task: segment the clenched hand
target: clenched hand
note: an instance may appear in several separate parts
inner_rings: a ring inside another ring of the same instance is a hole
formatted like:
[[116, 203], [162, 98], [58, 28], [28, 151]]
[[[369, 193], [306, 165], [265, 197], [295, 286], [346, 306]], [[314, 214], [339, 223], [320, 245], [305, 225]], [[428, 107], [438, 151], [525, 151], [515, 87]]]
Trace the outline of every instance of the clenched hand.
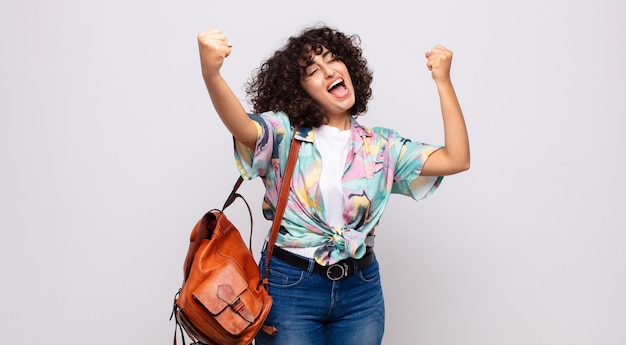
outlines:
[[202, 73], [205, 78], [209, 78], [216, 75], [219, 75], [219, 71], [225, 58], [229, 56], [231, 52], [231, 45], [219, 29], [210, 29], [199, 33], [197, 37], [198, 41], [202, 72]]

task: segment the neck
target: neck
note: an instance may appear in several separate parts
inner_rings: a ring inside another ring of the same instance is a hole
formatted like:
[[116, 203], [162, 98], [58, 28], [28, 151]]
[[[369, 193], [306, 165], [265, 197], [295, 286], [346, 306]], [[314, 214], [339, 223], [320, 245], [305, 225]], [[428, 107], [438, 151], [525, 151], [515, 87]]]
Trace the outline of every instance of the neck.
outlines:
[[330, 126], [338, 128], [340, 130], [346, 130], [350, 128], [351, 124], [351, 117], [349, 116], [345, 116], [341, 115], [343, 116], [327, 116], [324, 124]]

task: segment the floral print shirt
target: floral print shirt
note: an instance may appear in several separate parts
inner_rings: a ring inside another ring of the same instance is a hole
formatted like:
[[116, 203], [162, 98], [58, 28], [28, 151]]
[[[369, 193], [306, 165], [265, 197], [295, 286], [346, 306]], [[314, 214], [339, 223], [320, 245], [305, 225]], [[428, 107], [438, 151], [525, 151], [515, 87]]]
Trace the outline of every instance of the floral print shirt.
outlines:
[[427, 157], [441, 147], [411, 141], [399, 135], [396, 131], [384, 128], [369, 128], [362, 126], [355, 120], [351, 120], [351, 142], [342, 180], [344, 195], [343, 216], [345, 223], [342, 227], [329, 226], [325, 220], [324, 200], [318, 187], [321, 170], [321, 158], [314, 144], [314, 132], [311, 127], [300, 127], [296, 134], [285, 113], [269, 112], [261, 114], [249, 114], [256, 124], [258, 132], [256, 148], [252, 150], [239, 142], [235, 141], [235, 160], [242, 177], [246, 179], [261, 177], [266, 189], [262, 207], [265, 218], [269, 220], [273, 218], [292, 137], [302, 142], [291, 183], [291, 190], [276, 245], [286, 247], [319, 247], [314, 254], [315, 260], [322, 265], [330, 265], [348, 257], [360, 258], [365, 254], [367, 246], [374, 246], [374, 230], [392, 193], [403, 194], [417, 200], [422, 200], [433, 194], [444, 177], [419, 176]]

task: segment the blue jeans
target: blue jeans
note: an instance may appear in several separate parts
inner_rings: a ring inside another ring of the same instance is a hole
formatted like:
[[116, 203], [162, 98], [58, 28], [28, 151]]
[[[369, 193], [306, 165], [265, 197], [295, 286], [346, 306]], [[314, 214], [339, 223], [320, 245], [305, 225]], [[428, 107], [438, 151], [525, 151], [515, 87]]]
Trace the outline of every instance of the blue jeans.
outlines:
[[[385, 311], [378, 264], [376, 260], [361, 271], [355, 266], [355, 273], [337, 281], [331, 281], [326, 277], [312, 272], [313, 262], [310, 258], [309, 270], [301, 270], [292, 266], [273, 256], [270, 262], [269, 293], [273, 299], [273, 304], [265, 324], [275, 326], [278, 331], [274, 337], [261, 331], [255, 339], [258, 345], [381, 345], [383, 336]], [[262, 275], [264, 271], [266, 253], [263, 252], [259, 264]]]

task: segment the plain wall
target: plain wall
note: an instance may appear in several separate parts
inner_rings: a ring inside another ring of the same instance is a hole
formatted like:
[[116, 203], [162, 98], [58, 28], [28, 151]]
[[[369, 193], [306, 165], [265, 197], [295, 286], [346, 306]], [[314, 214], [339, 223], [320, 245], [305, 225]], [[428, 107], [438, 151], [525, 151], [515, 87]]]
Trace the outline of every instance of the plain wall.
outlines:
[[[624, 169], [626, 120], [623, 98], [626, 87], [625, 2], [616, 0], [584, 1], [397, 1], [285, 1], [241, 2], [237, 1], [85, 0], [32, 1], [4, 0], [0, 5], [0, 279], [2, 344], [33, 341], [51, 344], [171, 344], [175, 326], [169, 318], [174, 296], [182, 281], [182, 266], [192, 225], [209, 209], [221, 206], [237, 176], [232, 153], [232, 140], [214, 112], [201, 79], [196, 40], [198, 31], [219, 27], [235, 46], [221, 71], [245, 104], [243, 85], [254, 69], [290, 36], [318, 21], [361, 36], [365, 55], [374, 71], [374, 97], [362, 124], [395, 128], [409, 138], [435, 144], [444, 143], [436, 88], [425, 66], [424, 52], [439, 43], [454, 51], [452, 77], [469, 126], [473, 165], [468, 172], [445, 178], [439, 190], [427, 202], [418, 202], [395, 195], [377, 231], [377, 253], [380, 260], [387, 308], [385, 344], [472, 345], [626, 345], [626, 221]], [[256, 254], [269, 223], [261, 217], [261, 180], [246, 182], [241, 190], [253, 208]], [[249, 223], [242, 202], [228, 210], [244, 231]]]

